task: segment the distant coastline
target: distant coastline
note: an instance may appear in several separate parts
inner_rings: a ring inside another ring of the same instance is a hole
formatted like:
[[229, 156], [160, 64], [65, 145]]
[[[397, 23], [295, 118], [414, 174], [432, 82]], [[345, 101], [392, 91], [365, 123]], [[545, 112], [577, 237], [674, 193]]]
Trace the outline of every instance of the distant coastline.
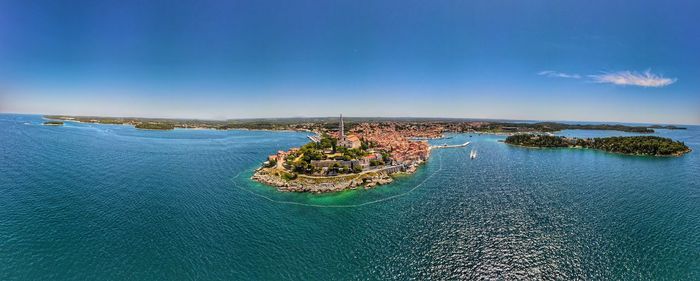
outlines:
[[[69, 121], [85, 123], [121, 125], [130, 125], [140, 129], [160, 130], [187, 129], [203, 129], [226, 130], [234, 129], [253, 130], [318, 132], [332, 128], [337, 127], [337, 121], [332, 117], [314, 118], [269, 118], [247, 119], [217, 120], [177, 119], [155, 118], [123, 117], [76, 116], [62, 115], [43, 115], [45, 119], [60, 121]], [[393, 123], [420, 128], [438, 128], [445, 133], [484, 133], [506, 135], [521, 133], [552, 133], [564, 130], [613, 130], [634, 133], [653, 133], [655, 129], [682, 130], [687, 128], [674, 125], [660, 125], [632, 126], [616, 124], [572, 124], [552, 122], [514, 122], [492, 121], [472, 121], [444, 118], [348, 118], [346, 125], [352, 127], [360, 123], [373, 123], [384, 124]]]

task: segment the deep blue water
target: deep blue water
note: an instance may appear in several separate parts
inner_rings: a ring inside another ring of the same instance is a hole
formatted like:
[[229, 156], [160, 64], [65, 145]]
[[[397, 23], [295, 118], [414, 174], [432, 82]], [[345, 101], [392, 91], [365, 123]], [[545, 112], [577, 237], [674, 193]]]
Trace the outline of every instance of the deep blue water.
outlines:
[[[271, 280], [478, 279], [526, 279], [699, 280], [700, 272], [700, 126], [678, 131], [659, 130], [657, 134], [683, 141], [695, 151], [674, 159], [616, 155], [592, 150], [518, 148], [499, 143], [501, 136], [460, 134], [438, 142], [461, 143], [469, 140], [480, 155], [477, 160], [468, 160], [470, 148], [435, 150], [429, 162], [415, 174], [378, 188], [320, 195], [283, 193], [248, 180], [251, 173], [268, 154], [307, 142], [306, 134], [290, 132], [188, 130], [142, 131], [127, 126], [68, 123], [62, 127], [41, 126], [41, 116], [0, 115], [0, 280]], [[626, 135], [609, 131], [564, 131], [564, 135], [581, 136]]]

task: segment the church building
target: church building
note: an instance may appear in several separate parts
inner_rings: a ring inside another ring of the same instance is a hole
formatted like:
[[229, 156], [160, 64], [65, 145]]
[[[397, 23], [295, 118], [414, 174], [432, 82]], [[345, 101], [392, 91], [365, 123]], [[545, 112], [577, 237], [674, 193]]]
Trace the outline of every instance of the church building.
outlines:
[[361, 146], [361, 141], [356, 135], [352, 134], [346, 136], [344, 133], [344, 124], [342, 114], [340, 115], [339, 134], [338, 145], [342, 147], [349, 148], [349, 149], [356, 148], [360, 148]]

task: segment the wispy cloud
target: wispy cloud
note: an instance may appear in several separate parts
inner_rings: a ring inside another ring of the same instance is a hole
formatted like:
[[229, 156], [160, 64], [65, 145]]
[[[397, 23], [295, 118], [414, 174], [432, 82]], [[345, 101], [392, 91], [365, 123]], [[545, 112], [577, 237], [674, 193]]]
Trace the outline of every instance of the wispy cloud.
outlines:
[[578, 79], [582, 78], [580, 75], [576, 74], [571, 74], [554, 71], [548, 70], [544, 71], [542, 71], [537, 74], [539, 75], [548, 77], [559, 78], [563, 78]]
[[664, 87], [672, 84], [676, 82], [677, 78], [667, 78], [660, 75], [654, 74], [649, 70], [641, 73], [628, 71], [621, 71], [608, 73], [604, 73], [599, 75], [589, 75], [593, 82], [600, 83], [608, 83], [618, 85], [628, 85], [646, 87]]
[[[676, 82], [677, 78], [667, 78], [661, 75], [652, 73], [649, 69], [643, 72], [626, 71], [608, 72], [596, 75], [586, 75], [585, 77], [589, 78], [591, 82], [598, 83], [607, 83], [616, 85], [648, 87], [664, 87], [672, 84]], [[537, 73], [538, 75], [548, 77], [557, 78], [580, 79], [584, 77], [577, 74], [572, 74], [550, 70], [546, 70]]]

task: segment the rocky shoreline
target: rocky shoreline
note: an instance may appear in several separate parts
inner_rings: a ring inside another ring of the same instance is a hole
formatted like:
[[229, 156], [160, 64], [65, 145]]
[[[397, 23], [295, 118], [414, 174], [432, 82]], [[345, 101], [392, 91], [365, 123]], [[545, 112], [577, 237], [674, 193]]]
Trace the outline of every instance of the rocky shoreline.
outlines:
[[299, 175], [292, 179], [285, 179], [285, 171], [272, 168], [258, 168], [254, 173], [251, 179], [276, 188], [280, 191], [287, 192], [308, 192], [315, 193], [336, 192], [348, 189], [355, 189], [360, 188], [369, 189], [381, 185], [392, 183], [395, 175], [406, 174], [411, 174], [415, 172], [421, 163], [416, 163], [405, 168], [403, 171], [390, 173], [386, 171], [371, 171], [358, 174], [352, 174], [333, 176], [319, 177]]

